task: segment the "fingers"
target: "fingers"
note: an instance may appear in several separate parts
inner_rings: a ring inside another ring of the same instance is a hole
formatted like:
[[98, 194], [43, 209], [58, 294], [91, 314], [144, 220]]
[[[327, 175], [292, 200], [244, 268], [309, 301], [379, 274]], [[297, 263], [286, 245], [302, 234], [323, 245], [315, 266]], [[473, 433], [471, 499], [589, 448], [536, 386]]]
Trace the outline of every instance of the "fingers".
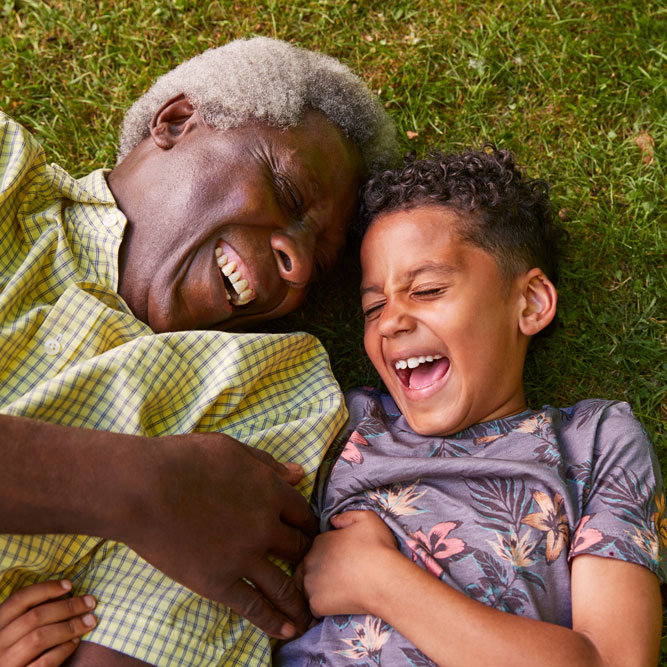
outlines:
[[282, 462], [281, 465], [286, 469], [287, 473], [282, 475], [283, 479], [289, 483], [290, 485], [295, 486], [305, 475], [303, 468], [299, 464], [292, 462]]
[[60, 665], [56, 660], [59, 656], [64, 656], [61, 661], [75, 650], [79, 643], [81, 636], [92, 630], [95, 624], [95, 619], [91, 616], [93, 622], [92, 626], [85, 625], [80, 617], [52, 625], [36, 628], [5, 650], [0, 650], [3, 667], [20, 667], [30, 664], [42, 654], [47, 651], [53, 651], [48, 660], [43, 660], [40, 656], [37, 664], [54, 665]]
[[355, 523], [365, 520], [368, 516], [374, 514], [372, 511], [366, 510], [352, 510], [333, 516], [330, 520], [331, 524], [336, 528], [339, 529], [347, 527]]
[[94, 616], [89, 613], [95, 606], [95, 600], [91, 595], [81, 597], [74, 597], [38, 605], [25, 612], [2, 629], [0, 636], [0, 648], [11, 646], [35, 631], [47, 638], [54, 638], [50, 646], [54, 646], [62, 636], [64, 642], [75, 636], [79, 636], [89, 631], [94, 627], [96, 622]]
[[71, 582], [65, 580], [60, 581], [47, 581], [28, 586], [15, 592], [0, 605], [0, 629], [1, 629], [33, 607], [49, 600], [57, 598], [62, 596], [71, 590]]
[[[307, 536], [313, 538], [318, 532], [318, 523], [307, 501], [295, 490], [285, 488], [280, 497], [280, 517], [283, 522], [303, 531]], [[266, 464], [284, 480], [293, 485], [303, 477], [303, 469], [297, 463], [278, 463], [269, 453], [246, 446], [248, 452], [255, 458]], [[293, 562], [300, 559], [309, 546], [308, 542], [299, 541], [297, 552], [292, 551], [292, 556], [285, 554], [284, 557]], [[280, 552], [273, 552], [277, 555], [284, 555]]]
[[312, 544], [312, 540], [301, 531], [288, 525], [281, 523], [272, 534], [273, 538], [273, 544], [270, 549], [270, 553], [273, 555], [295, 564], [301, 561], [309, 550]]
[[293, 576], [293, 580], [297, 589], [303, 594], [305, 590], [304, 585], [305, 567], [302, 561], [295, 569]]
[[[319, 533], [319, 523], [307, 501], [294, 490], [293, 494], [285, 495], [284, 502], [280, 514], [280, 518], [283, 523], [297, 529], [312, 539]], [[307, 549], [309, 546], [309, 541], [307, 544], [298, 546], [303, 546]]]
[[260, 563], [253, 574], [252, 581], [277, 610], [283, 613], [290, 621], [300, 634], [306, 631], [312, 619], [308, 604], [301, 591], [297, 588], [295, 580], [278, 567], [266, 559]]
[[277, 461], [273, 456], [267, 452], [255, 448], [247, 445], [244, 445], [248, 453], [266, 465], [279, 475], [286, 482], [293, 486], [299, 482], [304, 476], [303, 468], [299, 464], [291, 462], [282, 463]]
[[71, 583], [55, 581], [29, 586], [15, 593], [4, 603], [0, 606], [0, 611], [6, 624], [0, 627], [0, 663], [5, 667], [19, 667], [29, 664], [42, 667], [60, 665], [78, 646], [79, 638], [94, 628], [98, 620], [89, 612], [95, 607], [95, 599], [91, 596], [75, 597], [51, 601], [55, 597], [61, 597], [66, 590], [71, 589]]
[[[56, 667], [60, 665], [70, 656], [74, 653], [80, 642], [78, 637], [59, 645], [42, 654], [37, 661], [31, 662], [29, 667]], [[22, 665], [24, 663], [15, 663], [18, 665]]]
[[226, 604], [237, 613], [271, 636], [289, 640], [297, 635], [298, 630], [296, 625], [275, 608], [271, 606], [263, 594], [264, 590], [259, 587], [255, 588], [244, 581], [238, 581], [231, 588], [226, 596]]

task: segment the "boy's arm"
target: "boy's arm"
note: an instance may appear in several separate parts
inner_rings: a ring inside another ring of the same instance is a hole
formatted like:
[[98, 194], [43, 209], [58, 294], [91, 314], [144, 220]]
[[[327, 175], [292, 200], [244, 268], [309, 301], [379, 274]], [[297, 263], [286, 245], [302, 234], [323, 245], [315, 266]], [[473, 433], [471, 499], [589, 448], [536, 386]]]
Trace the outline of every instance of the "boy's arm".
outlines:
[[[306, 501], [292, 486], [303, 476], [299, 466], [279, 464], [268, 454], [242, 444], [223, 434], [211, 433], [150, 438], [67, 427], [0, 414], [0, 532], [25, 534], [48, 533], [73, 533], [99, 536], [124, 542], [154, 566], [201, 595], [226, 604], [270, 634], [291, 637], [294, 626], [304, 630], [311, 619], [306, 604], [290, 577], [267, 559], [270, 553], [294, 562], [301, 558], [318, 526]], [[257, 588], [250, 587], [243, 578], [253, 581]]]
[[390, 624], [439, 665], [508, 665], [575, 666], [620, 665], [655, 666], [657, 662], [661, 622], [660, 598], [657, 579], [649, 570], [631, 563], [585, 555], [577, 557], [572, 564], [573, 629], [524, 618], [488, 607], [455, 590], [415, 564], [398, 551], [392, 533], [373, 512], [347, 512], [331, 521], [338, 529], [319, 536], [304, 562], [304, 584], [314, 615], [367, 613], [375, 615]]

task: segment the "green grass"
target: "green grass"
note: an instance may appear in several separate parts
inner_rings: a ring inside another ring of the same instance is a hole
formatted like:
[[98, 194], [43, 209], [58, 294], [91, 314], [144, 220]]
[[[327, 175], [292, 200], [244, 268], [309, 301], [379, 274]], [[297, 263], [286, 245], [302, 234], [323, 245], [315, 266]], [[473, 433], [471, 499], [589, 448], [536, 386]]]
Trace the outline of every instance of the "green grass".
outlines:
[[[431, 145], [453, 150], [490, 141], [513, 150], [530, 174], [548, 179], [554, 201], [572, 235], [559, 292], [561, 326], [552, 337], [535, 345], [525, 370], [529, 403], [565, 405], [593, 395], [628, 400], [654, 439], [663, 468], [667, 470], [667, 366], [664, 354], [667, 282], [665, 267], [665, 110], [666, 11], [656, 2], [616, 1], [408, 0], [296, 0], [200, 3], [187, 0], [77, 1], [0, 0], [0, 106], [33, 130], [55, 160], [79, 176], [98, 166], [113, 166], [118, 127], [124, 109], [159, 75], [187, 56], [237, 37], [259, 34], [278, 37], [337, 56], [366, 78], [398, 123], [404, 149], [424, 153]], [[355, 259], [350, 256], [340, 271], [315, 289], [312, 304], [272, 328], [304, 327], [320, 336], [329, 350], [334, 370], [344, 388], [378, 381], [363, 354]], [[653, 161], [646, 165], [636, 139], [645, 132], [653, 139]]]

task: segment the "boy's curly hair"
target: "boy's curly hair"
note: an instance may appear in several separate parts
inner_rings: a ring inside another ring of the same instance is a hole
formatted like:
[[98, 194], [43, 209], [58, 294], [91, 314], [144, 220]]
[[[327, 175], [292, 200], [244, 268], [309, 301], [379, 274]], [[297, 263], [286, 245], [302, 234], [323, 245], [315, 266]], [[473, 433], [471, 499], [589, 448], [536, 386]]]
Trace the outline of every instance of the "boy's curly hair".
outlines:
[[480, 150], [471, 150], [458, 154], [444, 154], [436, 150], [426, 159], [416, 159], [413, 153], [406, 157], [403, 167], [375, 173], [362, 189], [361, 233], [381, 214], [397, 210], [407, 210], [426, 205], [437, 205], [451, 208], [459, 214], [462, 222], [458, 231], [462, 239], [489, 252], [495, 259], [504, 278], [509, 280], [534, 267], [540, 267], [555, 285], [558, 278], [558, 263], [560, 247], [567, 235], [553, 220], [548, 185], [544, 180], [527, 180], [510, 152], [488, 145]]

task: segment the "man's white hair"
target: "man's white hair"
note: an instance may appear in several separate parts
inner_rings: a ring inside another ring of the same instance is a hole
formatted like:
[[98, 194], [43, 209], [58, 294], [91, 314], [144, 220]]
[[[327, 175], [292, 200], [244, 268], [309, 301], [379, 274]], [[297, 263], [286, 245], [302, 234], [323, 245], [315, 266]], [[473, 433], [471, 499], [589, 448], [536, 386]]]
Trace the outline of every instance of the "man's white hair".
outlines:
[[221, 130], [231, 129], [257, 119], [279, 127], [295, 126], [309, 108], [321, 110], [360, 150], [368, 168], [374, 169], [389, 166], [398, 155], [394, 125], [376, 97], [351, 70], [332, 57], [297, 47], [283, 41], [262, 37], [250, 39], [234, 41], [191, 58], [157, 79], [153, 85], [127, 112], [124, 119], [118, 155], [118, 163], [139, 143], [149, 135], [151, 119], [166, 102], [182, 93], [209, 125]]

